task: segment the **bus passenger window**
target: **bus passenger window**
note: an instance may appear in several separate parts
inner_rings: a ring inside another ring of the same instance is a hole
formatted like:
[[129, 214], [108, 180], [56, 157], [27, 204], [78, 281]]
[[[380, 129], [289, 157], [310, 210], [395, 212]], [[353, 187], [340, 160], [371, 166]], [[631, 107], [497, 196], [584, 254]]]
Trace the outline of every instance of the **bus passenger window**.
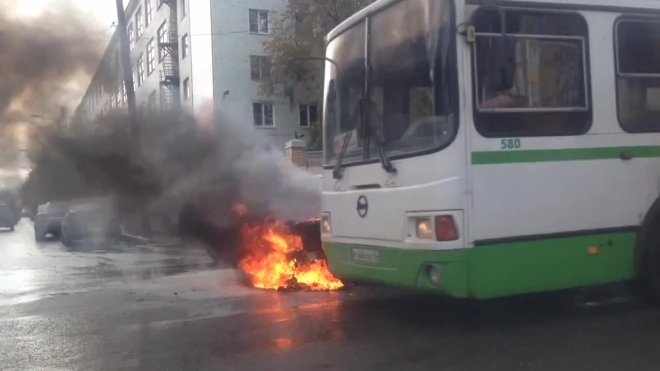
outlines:
[[660, 131], [660, 21], [655, 21], [635, 19], [624, 19], [616, 23], [617, 77], [617, 94], [618, 116], [620, 124], [624, 130], [631, 132], [647, 132]]
[[580, 15], [568, 13], [546, 13], [534, 11], [504, 10], [504, 18], [501, 12], [489, 9], [479, 9], [475, 16], [476, 41], [473, 46], [475, 89], [475, 123], [479, 132], [486, 137], [515, 136], [574, 135], [586, 132], [591, 122], [591, 110], [589, 102], [586, 49], [588, 35], [586, 22]]

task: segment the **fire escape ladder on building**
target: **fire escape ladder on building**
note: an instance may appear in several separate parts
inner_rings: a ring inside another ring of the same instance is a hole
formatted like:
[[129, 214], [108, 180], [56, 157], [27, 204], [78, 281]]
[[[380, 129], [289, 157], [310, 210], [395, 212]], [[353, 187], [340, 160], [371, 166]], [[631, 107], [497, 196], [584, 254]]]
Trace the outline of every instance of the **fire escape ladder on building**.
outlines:
[[179, 96], [178, 89], [180, 82], [179, 72], [178, 35], [176, 4], [175, 0], [170, 1], [164, 0], [163, 3], [168, 5], [171, 9], [168, 31], [165, 42], [159, 42], [159, 47], [164, 56], [162, 62], [162, 68], [160, 72], [160, 79], [162, 103], [163, 107], [167, 109], [177, 107], [179, 102]]
[[174, 90], [169, 88], [161, 87], [161, 107], [165, 110], [169, 110], [178, 107], [179, 101], [178, 95]]

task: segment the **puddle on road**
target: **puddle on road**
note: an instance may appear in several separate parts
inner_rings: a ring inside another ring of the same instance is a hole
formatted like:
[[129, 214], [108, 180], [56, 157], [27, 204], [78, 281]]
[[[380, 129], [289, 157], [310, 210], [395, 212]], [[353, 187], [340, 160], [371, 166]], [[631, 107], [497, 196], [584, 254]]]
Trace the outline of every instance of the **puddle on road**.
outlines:
[[[77, 267], [74, 272], [70, 273], [71, 276], [84, 277], [92, 279], [120, 279], [126, 281], [146, 281], [158, 278], [172, 276], [189, 273], [205, 271], [214, 268], [213, 263], [183, 263], [179, 261], [173, 261], [166, 260], [158, 262], [148, 262], [142, 263], [138, 262], [131, 266], [119, 267], [114, 264], [100, 263], [95, 266], [89, 267]], [[156, 266], [145, 267], [140, 264], [156, 264]]]
[[37, 301], [43, 298], [43, 296], [36, 294], [29, 293], [31, 294], [26, 294], [10, 295], [6, 298], [4, 295], [0, 295], [0, 307], [6, 306], [10, 306], [24, 304]]
[[0, 298], [5, 298], [9, 297], [12, 298], [20, 296], [29, 297], [31, 293], [43, 286], [44, 274], [40, 274], [38, 271], [32, 270], [14, 270], [12, 271], [8, 271], [0, 272]]

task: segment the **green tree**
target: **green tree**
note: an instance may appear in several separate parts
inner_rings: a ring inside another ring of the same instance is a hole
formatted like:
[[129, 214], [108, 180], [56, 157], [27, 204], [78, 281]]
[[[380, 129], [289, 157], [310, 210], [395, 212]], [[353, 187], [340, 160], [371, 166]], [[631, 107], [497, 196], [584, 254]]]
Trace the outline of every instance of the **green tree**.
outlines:
[[322, 150], [322, 125], [320, 121], [316, 121], [311, 124], [308, 143], [308, 149], [314, 151], [318, 151]]
[[[269, 78], [264, 80], [261, 87], [261, 93], [267, 96], [284, 93], [290, 98], [292, 107], [296, 103], [321, 103], [324, 63], [314, 61], [306, 62], [288, 63], [295, 58], [323, 57], [325, 48], [324, 39], [328, 32], [350, 16], [375, 0], [288, 0], [287, 9], [273, 18], [273, 36], [264, 42], [265, 50], [272, 64], [272, 71]], [[289, 89], [282, 89], [287, 85]]]

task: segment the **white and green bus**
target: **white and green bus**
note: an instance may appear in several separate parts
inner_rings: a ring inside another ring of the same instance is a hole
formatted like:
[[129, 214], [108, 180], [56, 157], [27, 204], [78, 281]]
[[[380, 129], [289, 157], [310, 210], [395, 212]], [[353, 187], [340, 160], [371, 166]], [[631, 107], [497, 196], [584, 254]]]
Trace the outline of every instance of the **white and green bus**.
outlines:
[[639, 282], [650, 298], [660, 297], [660, 44], [660, 1], [646, 0], [521, 0], [499, 1], [475, 0], [379, 0], [342, 23], [327, 36], [324, 100], [324, 154], [322, 239], [331, 272], [342, 279], [429, 290], [456, 297], [486, 298], [629, 281]]

